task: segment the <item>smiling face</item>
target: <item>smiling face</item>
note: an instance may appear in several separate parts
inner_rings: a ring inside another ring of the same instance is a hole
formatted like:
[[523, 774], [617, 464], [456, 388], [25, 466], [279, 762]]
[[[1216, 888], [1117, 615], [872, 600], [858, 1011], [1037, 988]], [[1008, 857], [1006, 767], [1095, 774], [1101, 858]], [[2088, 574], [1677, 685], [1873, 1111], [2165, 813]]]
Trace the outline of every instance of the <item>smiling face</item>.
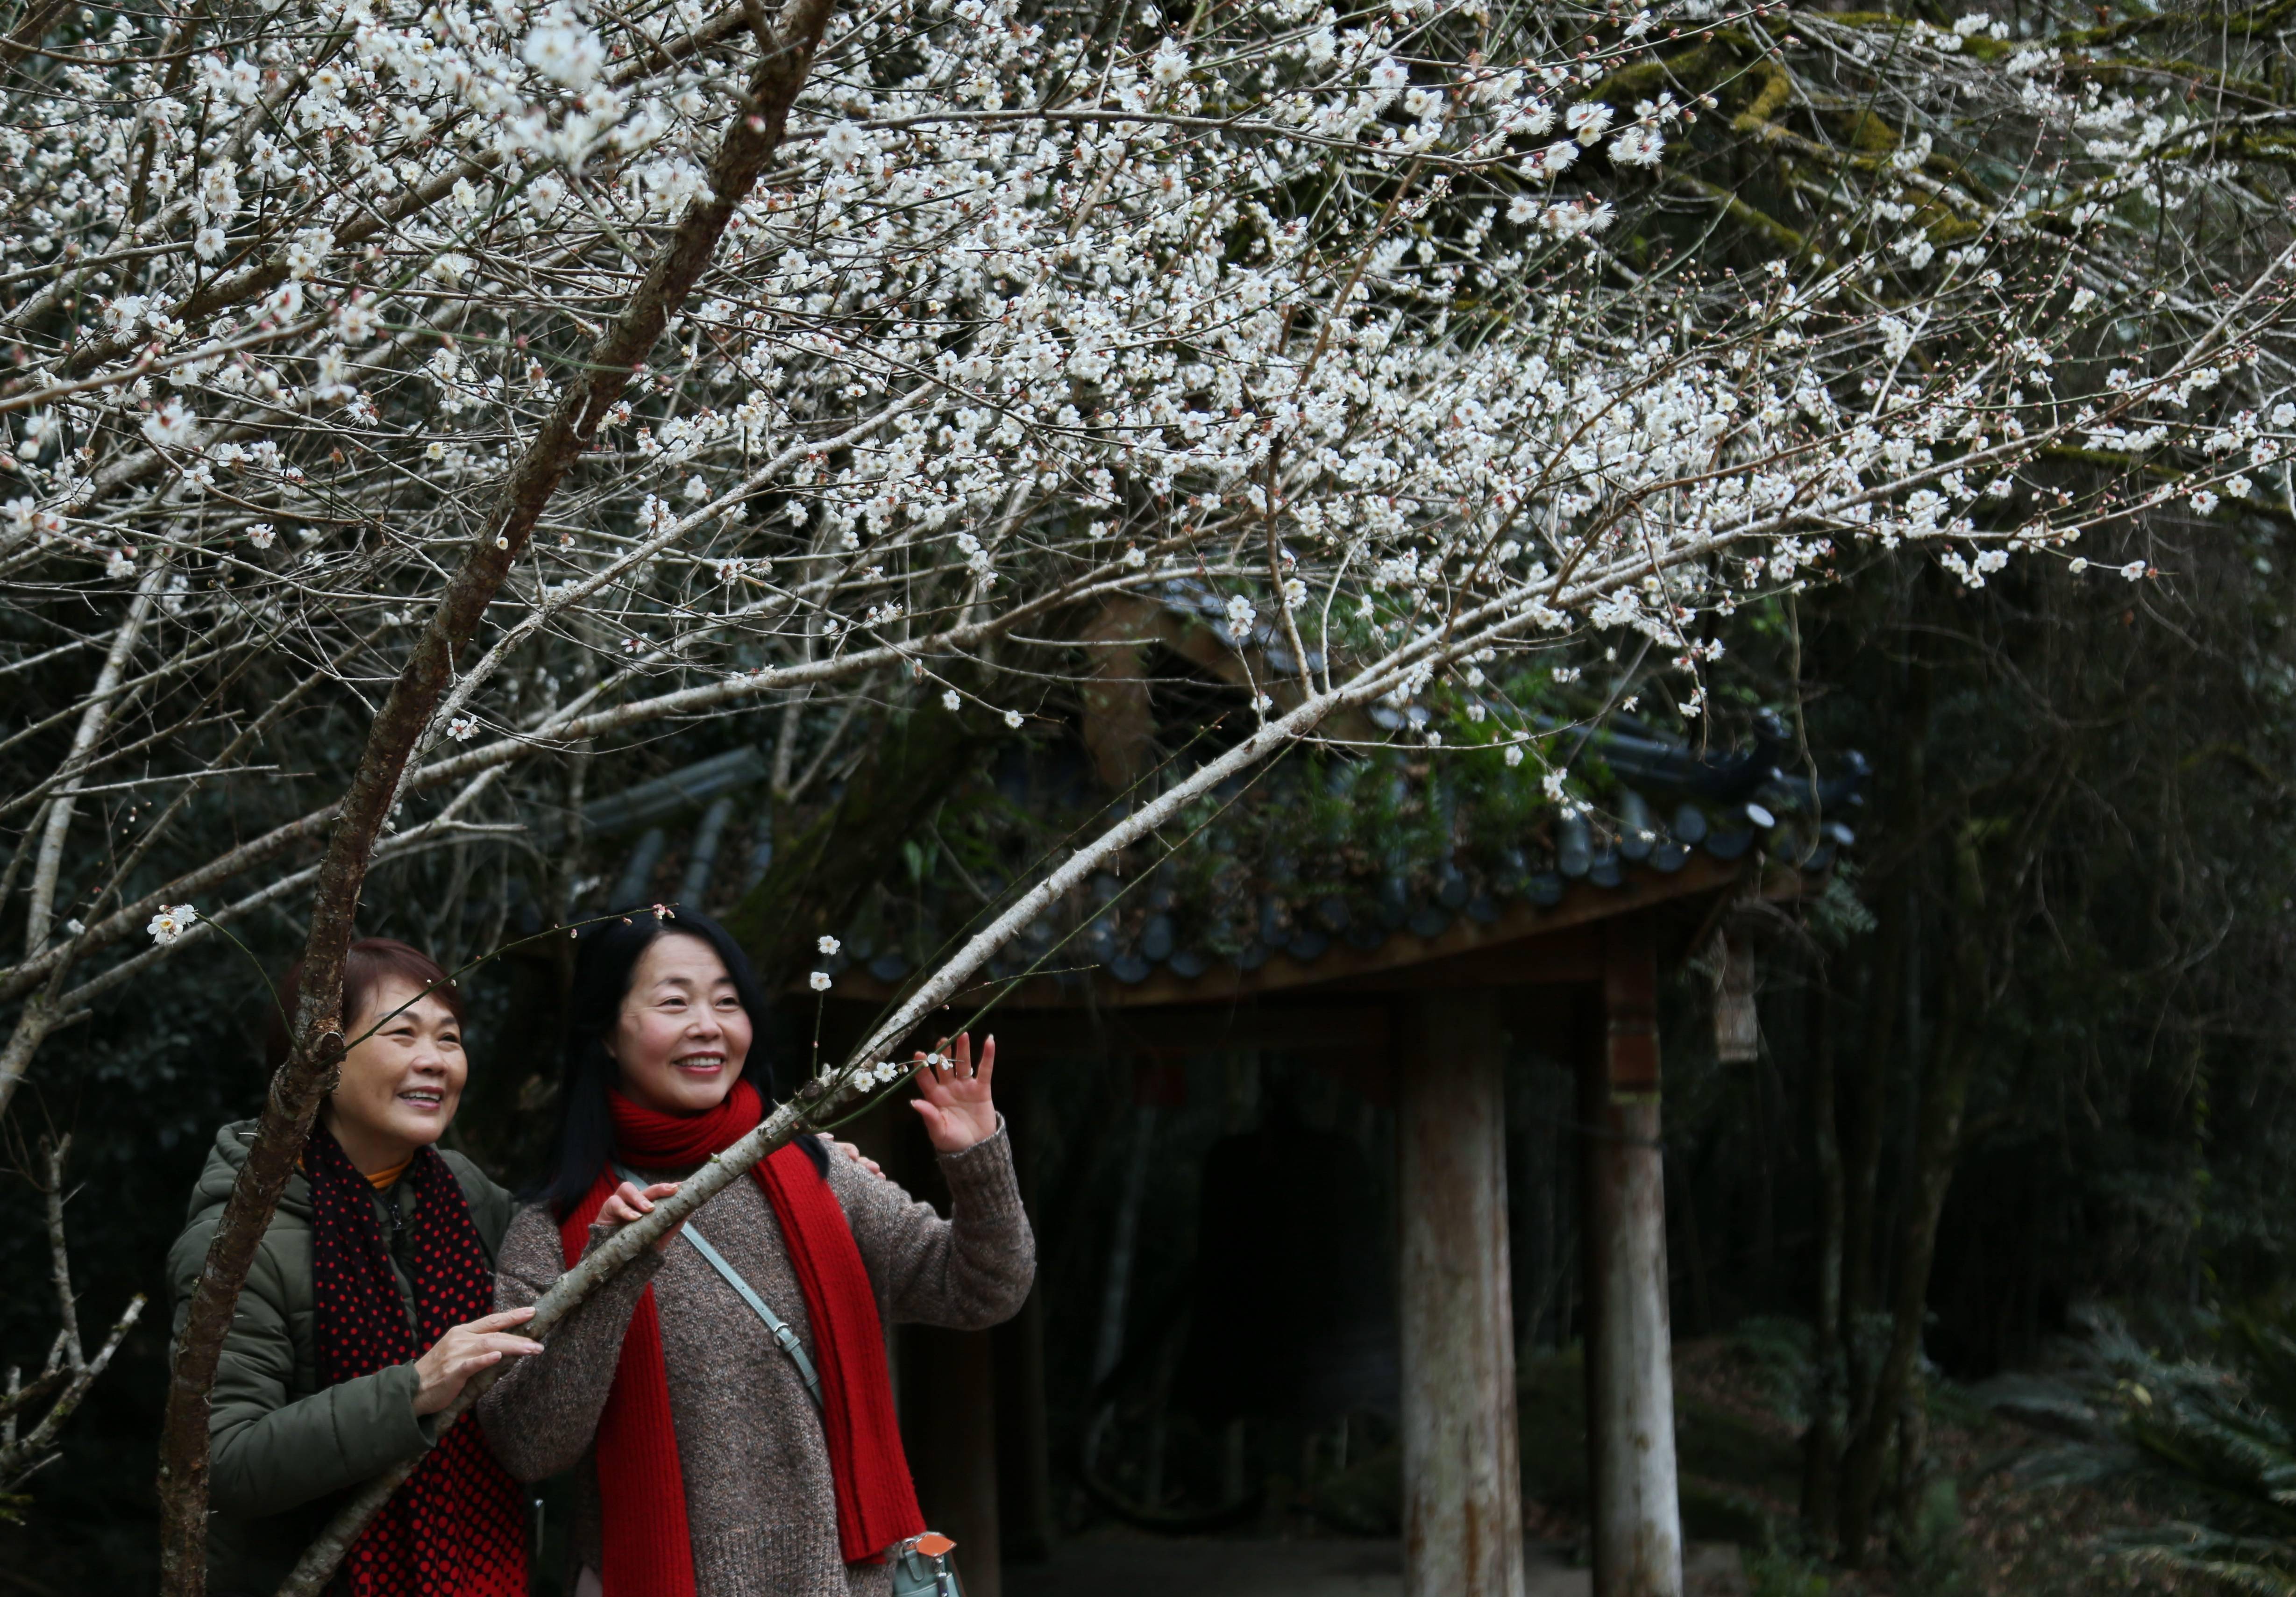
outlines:
[[650, 943], [637, 963], [616, 1025], [604, 1041], [607, 1051], [619, 1067], [619, 1091], [647, 1108], [671, 1114], [698, 1114], [718, 1107], [739, 1078], [752, 1039], [752, 1025], [723, 961], [708, 943], [693, 936], [669, 932]]
[[422, 984], [393, 975], [379, 983], [364, 1012], [346, 1029], [355, 1038], [380, 1025], [345, 1053], [337, 1086], [325, 1106], [325, 1123], [355, 1165], [368, 1173], [402, 1163], [422, 1147], [437, 1141], [452, 1122], [468, 1074], [460, 1025], [440, 998], [422, 995]]

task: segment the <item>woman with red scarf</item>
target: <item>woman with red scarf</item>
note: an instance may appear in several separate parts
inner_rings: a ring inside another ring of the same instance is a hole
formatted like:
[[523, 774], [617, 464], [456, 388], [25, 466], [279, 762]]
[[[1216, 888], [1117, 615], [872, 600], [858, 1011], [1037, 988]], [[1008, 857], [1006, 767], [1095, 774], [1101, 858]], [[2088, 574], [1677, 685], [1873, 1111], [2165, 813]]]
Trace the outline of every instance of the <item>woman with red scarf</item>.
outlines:
[[[480, 1426], [467, 1419], [442, 1430], [438, 1418], [479, 1370], [537, 1351], [513, 1330], [530, 1313], [494, 1311], [494, 1258], [515, 1204], [468, 1160], [434, 1146], [454, 1119], [467, 1074], [461, 997], [439, 965], [403, 942], [365, 938], [347, 951], [342, 1008], [351, 1044], [242, 1288], [212, 1390], [209, 1591], [226, 1596], [272, 1593], [350, 1489], [416, 1455], [422, 1461], [349, 1552], [336, 1588], [365, 1597], [525, 1597], [528, 1587], [523, 1494], [489, 1453]], [[168, 1264], [180, 1322], [257, 1124], [243, 1120], [219, 1132]], [[275, 1013], [268, 1051], [274, 1070], [287, 1056], [287, 1032]], [[299, 999], [299, 966], [281, 983], [280, 1003], [291, 1014]]]
[[[921, 1074], [916, 1104], [953, 1194], [948, 1220], [808, 1136], [757, 1164], [555, 1329], [543, 1354], [508, 1370], [478, 1411], [498, 1457], [522, 1480], [577, 1468], [573, 1589], [589, 1597], [840, 1597], [892, 1590], [891, 1552], [924, 1531], [897, 1428], [882, 1330], [887, 1319], [980, 1329], [1017, 1313], [1033, 1280], [1033, 1243], [1017, 1192], [1007, 1138], [991, 1100], [993, 1039], [975, 1066], [963, 1039], [950, 1058]], [[711, 920], [683, 910], [628, 917], [581, 934], [566, 1061], [557, 1169], [541, 1203], [519, 1214], [503, 1244], [496, 1307], [528, 1306], [584, 1254], [760, 1122], [771, 1078], [750, 1056], [762, 1000], [741, 949]]]

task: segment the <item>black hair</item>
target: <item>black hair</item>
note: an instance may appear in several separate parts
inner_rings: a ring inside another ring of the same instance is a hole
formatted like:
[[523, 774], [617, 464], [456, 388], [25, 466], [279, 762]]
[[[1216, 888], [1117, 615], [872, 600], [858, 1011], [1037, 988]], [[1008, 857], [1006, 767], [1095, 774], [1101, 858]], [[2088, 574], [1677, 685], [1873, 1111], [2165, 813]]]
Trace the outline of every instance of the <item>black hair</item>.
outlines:
[[[631, 911], [576, 932], [578, 951], [569, 1008], [559, 1100], [559, 1127], [552, 1169], [530, 1197], [545, 1199], [561, 1220], [578, 1205], [611, 1159], [613, 1135], [608, 1093], [619, 1080], [619, 1069], [604, 1043], [618, 1020], [642, 956], [662, 935], [686, 934], [708, 943], [726, 966], [739, 1001], [752, 1023], [752, 1042], [742, 1079], [752, 1083], [770, 1108], [777, 1098], [770, 1060], [762, 1047], [768, 1008], [752, 967], [739, 943], [719, 924], [698, 911], [672, 905]], [[818, 1166], [826, 1163], [816, 1139], [800, 1139]]]

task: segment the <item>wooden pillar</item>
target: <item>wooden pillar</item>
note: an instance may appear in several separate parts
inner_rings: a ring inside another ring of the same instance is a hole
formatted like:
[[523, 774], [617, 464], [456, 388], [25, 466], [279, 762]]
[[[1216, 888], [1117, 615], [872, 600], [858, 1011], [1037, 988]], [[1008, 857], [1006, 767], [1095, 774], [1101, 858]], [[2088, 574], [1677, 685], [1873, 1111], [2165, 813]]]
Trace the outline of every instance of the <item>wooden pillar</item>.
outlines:
[[[1050, 1556], [1054, 1520], [1046, 1376], [1045, 1309], [1047, 1288], [1040, 1272], [1019, 1315], [994, 1331], [1000, 1530], [1004, 1560], [1016, 1563], [1042, 1562]], [[1049, 1110], [1042, 1060], [1015, 1061], [999, 1069], [998, 1096], [1013, 1147], [1021, 1195], [1032, 1219], [1039, 1216], [1037, 1158]]]
[[[914, 1486], [929, 1526], [957, 1542], [954, 1560], [968, 1597], [1001, 1597], [996, 1387], [992, 1334], [909, 1325], [888, 1328], [888, 1349], [903, 1438]], [[908, 1191], [927, 1198], [946, 1214], [949, 1200], [919, 1120], [903, 1104], [886, 1105], [854, 1124], [847, 1134]]]
[[1015, 1319], [991, 1334], [995, 1348], [1001, 1539], [1006, 1562], [1039, 1563], [1050, 1558], [1054, 1521], [1046, 1374], [1044, 1286], [1039, 1282]]
[[1503, 1042], [1495, 994], [1486, 992], [1416, 993], [1403, 1005], [1398, 1103], [1405, 1597], [1521, 1597], [1525, 1580], [1505, 1185]]
[[1646, 918], [1630, 915], [1604, 922], [1603, 1027], [1599, 1047], [1588, 1050], [1581, 1066], [1580, 1099], [1587, 1313], [1585, 1348], [1594, 1597], [1681, 1597], [1682, 1559], [1672, 1397], [1656, 1019], [1656, 962], [1652, 926]]
[[909, 1359], [905, 1397], [914, 1440], [911, 1464], [922, 1508], [931, 1527], [953, 1538], [958, 1545], [954, 1559], [967, 1597], [1001, 1597], [1001, 1560], [994, 1359], [990, 1334], [914, 1326], [904, 1329]]

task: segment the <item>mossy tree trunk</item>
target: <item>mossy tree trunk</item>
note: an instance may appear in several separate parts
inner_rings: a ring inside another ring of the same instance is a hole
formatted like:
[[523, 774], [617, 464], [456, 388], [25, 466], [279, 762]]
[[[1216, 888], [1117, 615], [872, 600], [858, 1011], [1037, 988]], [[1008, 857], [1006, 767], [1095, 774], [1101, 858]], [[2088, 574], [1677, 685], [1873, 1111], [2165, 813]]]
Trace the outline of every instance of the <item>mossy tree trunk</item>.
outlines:
[[726, 918], [728, 928], [750, 954], [768, 992], [782, 992], [815, 957], [815, 941], [824, 934], [843, 936], [858, 903], [906, 841], [925, 824], [968, 770], [990, 759], [1004, 736], [978, 712], [951, 713], [933, 709], [888, 716], [868, 734], [865, 752], [834, 798], [793, 831], [776, 822], [777, 844], [769, 871]]

